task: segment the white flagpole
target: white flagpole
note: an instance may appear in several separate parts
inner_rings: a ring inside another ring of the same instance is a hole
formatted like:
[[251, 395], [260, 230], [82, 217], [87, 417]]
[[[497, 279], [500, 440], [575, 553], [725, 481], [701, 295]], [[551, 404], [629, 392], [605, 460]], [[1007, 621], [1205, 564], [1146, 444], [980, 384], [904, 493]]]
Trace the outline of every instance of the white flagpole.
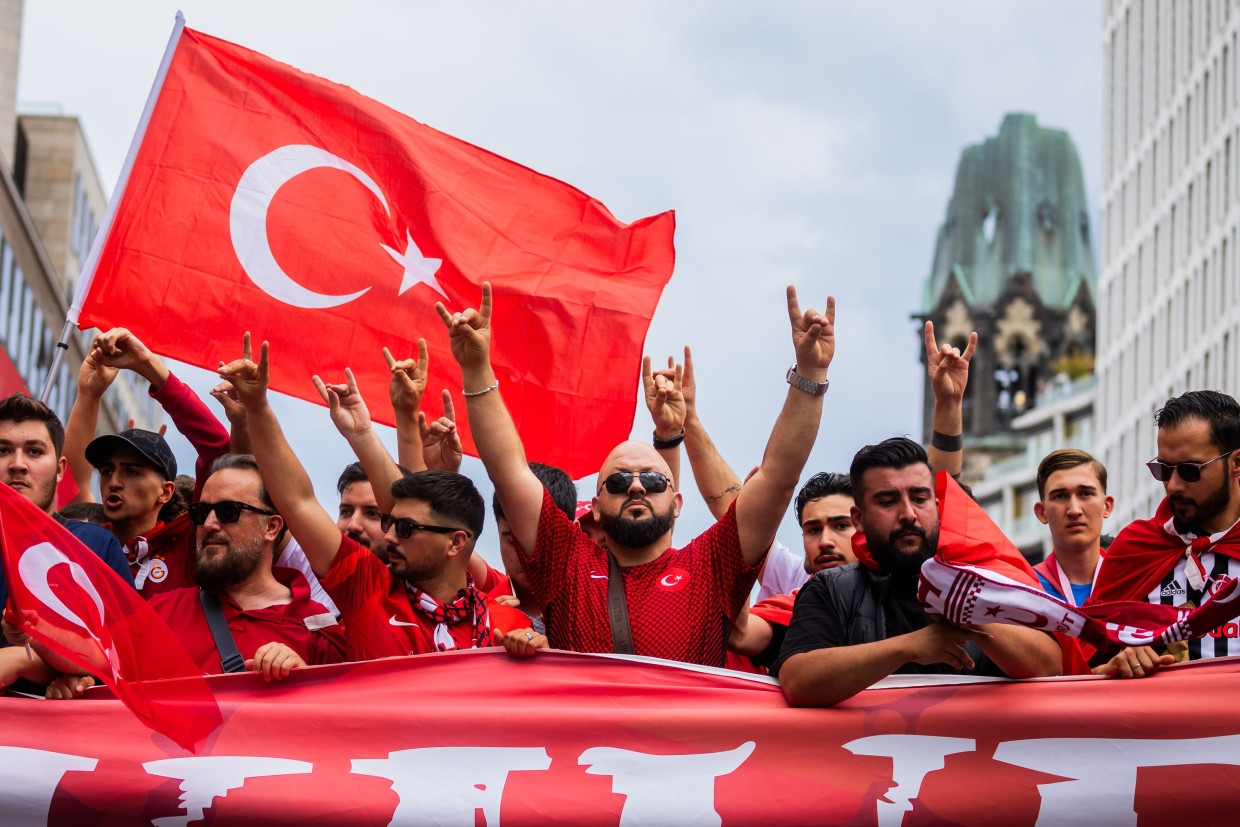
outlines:
[[53, 362], [50, 368], [39, 399], [46, 403], [54, 386], [58, 372], [68, 348], [68, 340], [78, 322], [81, 305], [85, 299], [95, 275], [103, 244], [110, 232], [119, 203], [125, 192], [135, 159], [144, 138], [155, 105], [167, 75], [169, 67], [185, 25], [184, 14], [178, 9], [175, 19], [174, 26], [129, 149], [115, 190], [106, 210], [102, 224], [94, 239], [71, 303], [64, 326], [57, 344]]

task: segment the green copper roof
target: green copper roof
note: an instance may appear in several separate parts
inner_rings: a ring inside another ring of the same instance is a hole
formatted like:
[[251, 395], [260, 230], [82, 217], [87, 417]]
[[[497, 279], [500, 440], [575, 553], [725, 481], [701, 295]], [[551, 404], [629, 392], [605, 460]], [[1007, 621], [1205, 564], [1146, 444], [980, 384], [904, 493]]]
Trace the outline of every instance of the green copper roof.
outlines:
[[989, 305], [999, 298], [1013, 273], [1029, 272], [1041, 301], [1049, 308], [1068, 309], [1084, 283], [1092, 296], [1097, 286], [1087, 205], [1080, 161], [1075, 147], [1067, 132], [1040, 127], [1032, 114], [1007, 114], [997, 136], [966, 148], [959, 161], [954, 192], [938, 235], [932, 269], [923, 291], [923, 313], [934, 310], [951, 281], [957, 282], [968, 306]]

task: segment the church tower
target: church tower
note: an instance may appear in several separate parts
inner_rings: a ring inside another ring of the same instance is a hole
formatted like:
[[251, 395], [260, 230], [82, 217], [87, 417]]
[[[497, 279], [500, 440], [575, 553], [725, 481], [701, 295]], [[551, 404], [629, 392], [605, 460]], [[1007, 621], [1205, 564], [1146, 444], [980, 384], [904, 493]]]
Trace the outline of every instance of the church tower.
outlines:
[[[965, 481], [979, 479], [989, 462], [1024, 450], [1025, 439], [1012, 430], [1012, 420], [1035, 407], [1044, 391], [1093, 373], [1096, 305], [1096, 274], [1083, 177], [1077, 151], [1067, 132], [1040, 127], [1032, 114], [1007, 114], [997, 135], [964, 150], [958, 165], [954, 190], [938, 233], [931, 271], [923, 286], [922, 310], [914, 318], [933, 321], [939, 342], [949, 341], [963, 349], [970, 331], [977, 330], [980, 339], [971, 369], [964, 410]], [[930, 441], [934, 399], [927, 378], [924, 389], [923, 422], [924, 442]]]

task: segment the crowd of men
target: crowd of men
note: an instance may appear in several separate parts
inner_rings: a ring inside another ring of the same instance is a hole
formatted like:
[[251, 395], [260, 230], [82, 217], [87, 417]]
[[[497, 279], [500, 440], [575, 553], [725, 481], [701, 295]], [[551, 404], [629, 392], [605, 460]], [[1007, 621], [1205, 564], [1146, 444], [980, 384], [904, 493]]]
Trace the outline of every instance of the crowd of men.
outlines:
[[[742, 481], [718, 452], [697, 413], [691, 351], [662, 370], [643, 362], [645, 398], [654, 424], [652, 440], [622, 442], [604, 459], [593, 496], [583, 502], [566, 472], [528, 459], [491, 366], [491, 293], [484, 284], [480, 305], [457, 314], [438, 307], [461, 371], [466, 414], [479, 456], [493, 483], [502, 572], [476, 552], [488, 509], [474, 482], [459, 473], [461, 452], [452, 397], [444, 390], [445, 416], [433, 421], [418, 409], [427, 387], [427, 350], [400, 361], [387, 351], [399, 451], [394, 459], [381, 443], [350, 371], [339, 384], [312, 377], [333, 423], [358, 457], [338, 477], [339, 513], [325, 511], [268, 402], [269, 352], [264, 342], [254, 354], [247, 334], [241, 358], [221, 361], [214, 397], [223, 407], [228, 428], [131, 332], [117, 328], [95, 338], [78, 376], [78, 395], [65, 425], [47, 406], [20, 393], [0, 401], [0, 479], [55, 519], [139, 593], [175, 633], [204, 674], [250, 670], [276, 681], [303, 666], [501, 645], [515, 656], [534, 656], [542, 648], [633, 654], [776, 675], [790, 704], [827, 706], [843, 701], [892, 673], [980, 674], [1021, 678], [1059, 675], [1074, 668], [1060, 641], [1042, 631], [1011, 625], [958, 626], [929, 614], [917, 599], [920, 566], [937, 552], [941, 518], [934, 472], [958, 475], [963, 464], [962, 405], [976, 333], [963, 350], [938, 343], [926, 324], [927, 365], [935, 402], [931, 446], [898, 436], [858, 450], [847, 473], [817, 472], [797, 491], [819, 428], [835, 344], [833, 299], [823, 311], [802, 310], [792, 287], [786, 297], [795, 364], [787, 371], [788, 390], [759, 465]], [[1035, 568], [1045, 592], [1070, 604], [1122, 600], [1198, 606], [1220, 579], [1238, 575], [1240, 554], [1240, 404], [1222, 392], [1191, 391], [1169, 400], [1156, 416], [1158, 456], [1147, 465], [1168, 494], [1153, 517], [1128, 526], [1104, 549], [1103, 522], [1113, 507], [1104, 466], [1083, 450], [1055, 450], [1038, 467], [1036, 516], [1047, 525], [1055, 551]], [[100, 399], [120, 369], [136, 372], [198, 454], [193, 477], [181, 476], [163, 434], [134, 428], [95, 437]], [[35, 684], [50, 698], [75, 698], [96, 680], [27, 636], [6, 611], [0, 684]], [[1164, 651], [1140, 647], [1097, 652], [1089, 664], [1098, 675], [1142, 678], [1175, 661], [1240, 654], [1240, 640], [1217, 631]], [[684, 495], [679, 485], [682, 447], [715, 524], [675, 549], [671, 540]], [[803, 554], [775, 541], [788, 502], [794, 501]], [[78, 483], [80, 501], [55, 510], [57, 486], [67, 472]]]

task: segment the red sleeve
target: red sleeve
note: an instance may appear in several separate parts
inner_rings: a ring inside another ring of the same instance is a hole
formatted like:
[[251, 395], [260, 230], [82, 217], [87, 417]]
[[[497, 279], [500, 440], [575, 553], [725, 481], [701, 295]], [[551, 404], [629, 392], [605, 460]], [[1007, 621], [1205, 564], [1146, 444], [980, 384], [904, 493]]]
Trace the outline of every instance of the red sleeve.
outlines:
[[497, 603], [493, 600], [488, 599], [487, 604], [491, 628], [505, 635], [512, 631], [529, 627], [531, 623], [530, 618], [517, 609]]
[[151, 395], [167, 412], [177, 430], [190, 442], [197, 452], [194, 496], [197, 500], [214, 460], [229, 451], [229, 434], [192, 389], [170, 372], [167, 381]]
[[357, 608], [363, 605], [377, 591], [385, 591], [391, 576], [385, 566], [367, 549], [342, 533], [341, 542], [331, 567], [319, 580], [320, 584], [326, 591], [346, 619], [354, 617]]
[[790, 625], [795, 594], [787, 594], [777, 595], [754, 604], [749, 611], [752, 615], [786, 627]]
[[606, 554], [570, 519], [556, 505], [549, 492], [545, 490], [539, 519], [535, 548], [529, 553], [514, 541], [518, 557], [529, 581], [531, 591], [544, 609], [557, 601], [562, 595], [564, 585], [572, 574], [575, 558], [581, 554], [598, 557], [603, 571], [607, 570]]
[[486, 578], [484, 582], [476, 584], [479, 591], [489, 598], [493, 598], [505, 595], [514, 595], [509, 577], [503, 572], [493, 567], [488, 563]]

